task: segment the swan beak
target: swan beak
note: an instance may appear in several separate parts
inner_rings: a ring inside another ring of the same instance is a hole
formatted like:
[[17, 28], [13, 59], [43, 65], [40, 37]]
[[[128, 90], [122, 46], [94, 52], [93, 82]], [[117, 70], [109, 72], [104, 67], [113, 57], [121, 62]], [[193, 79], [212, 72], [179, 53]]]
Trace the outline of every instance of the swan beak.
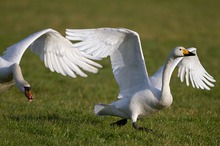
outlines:
[[191, 52], [186, 49], [184, 49], [183, 52], [184, 56], [195, 56], [195, 54]]
[[29, 87], [26, 87], [25, 90], [25, 95], [28, 99], [30, 102], [34, 99], [33, 98], [31, 91]]

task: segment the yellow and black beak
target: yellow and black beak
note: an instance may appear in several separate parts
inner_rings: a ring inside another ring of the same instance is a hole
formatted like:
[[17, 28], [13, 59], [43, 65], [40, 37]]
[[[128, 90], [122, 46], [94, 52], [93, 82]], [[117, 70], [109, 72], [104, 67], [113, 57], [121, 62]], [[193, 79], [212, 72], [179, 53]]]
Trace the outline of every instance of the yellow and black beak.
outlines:
[[32, 101], [33, 99], [32, 93], [31, 92], [30, 87], [24, 87], [25, 91], [25, 96], [29, 99], [27, 100]]
[[186, 49], [184, 49], [183, 52], [184, 56], [195, 56], [195, 54], [191, 52]]

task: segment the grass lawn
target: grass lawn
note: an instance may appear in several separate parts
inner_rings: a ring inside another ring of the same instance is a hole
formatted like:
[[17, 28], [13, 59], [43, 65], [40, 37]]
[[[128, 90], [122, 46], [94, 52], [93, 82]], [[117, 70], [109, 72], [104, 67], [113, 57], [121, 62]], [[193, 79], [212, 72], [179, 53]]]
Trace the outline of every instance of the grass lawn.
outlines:
[[179, 81], [176, 70], [171, 78], [171, 88], [174, 99], [174, 101], [171, 107], [147, 118], [139, 120], [139, 124], [155, 130], [154, 134], [133, 130], [130, 120], [127, 125], [121, 128], [113, 128], [108, 125], [120, 118], [113, 117], [96, 117], [93, 112], [94, 105], [98, 103], [109, 103], [115, 100], [119, 91], [118, 87], [113, 76], [110, 63], [108, 58], [101, 61], [103, 67], [98, 74], [89, 74], [88, 78], [78, 78], [74, 79], [50, 72], [44, 65], [36, 55], [29, 50], [25, 52], [21, 62], [22, 71], [26, 80], [31, 84], [33, 93], [35, 97], [32, 103], [28, 102], [24, 95], [21, 94], [15, 86], [0, 94], [0, 145], [100, 145], [205, 145], [219, 145], [220, 141], [220, 85], [218, 81], [220, 80], [220, 69], [219, 65], [220, 51], [220, 18], [219, 1], [191, 0], [180, 1], [168, 0], [167, 1], [159, 0], [155, 1], [145, 0], [134, 1], [130, 0], [114, 0], [110, 1], [90, 0], [56, 0], [52, 1], [46, 0], [22, 0], [18, 1], [14, 0], [0, 1], [0, 51], [2, 52], [9, 46], [29, 35], [42, 29], [48, 28], [52, 28], [64, 34], [66, 28], [86, 28], [109, 27], [124, 27], [137, 31], [140, 35], [148, 72], [151, 76], [161, 66], [172, 49], [177, 46], [189, 47], [193, 46], [197, 48], [200, 60], [205, 68], [217, 81], [211, 91], [199, 90], [187, 86]]

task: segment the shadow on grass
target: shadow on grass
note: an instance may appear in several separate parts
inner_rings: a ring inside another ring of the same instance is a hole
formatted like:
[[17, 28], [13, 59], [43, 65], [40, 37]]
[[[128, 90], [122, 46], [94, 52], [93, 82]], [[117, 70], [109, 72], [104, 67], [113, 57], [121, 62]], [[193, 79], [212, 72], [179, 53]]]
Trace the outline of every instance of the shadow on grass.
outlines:
[[39, 113], [35, 114], [31, 113], [15, 113], [5, 114], [2, 116], [6, 119], [11, 120], [15, 122], [36, 122], [47, 122], [61, 124], [72, 124], [83, 125], [87, 125], [98, 126], [100, 123], [100, 119], [91, 114], [81, 114], [73, 112], [62, 114], [64, 113]]
[[[78, 112], [78, 114], [74, 112], [64, 113], [66, 114], [58, 113], [39, 113], [36, 115], [29, 113], [17, 114], [13, 113], [6, 115], [5, 113], [4, 118], [10, 120], [11, 120], [17, 123], [29, 124], [33, 125], [40, 125], [38, 124], [45, 125], [52, 124], [52, 125], [56, 124], [56, 127], [70, 127], [75, 129], [76, 130], [82, 128], [87, 127], [87, 131], [96, 129], [96, 131], [100, 131], [97, 129], [101, 129], [103, 128], [106, 130], [114, 131], [118, 131], [123, 132], [126, 128], [126, 131], [133, 133], [134, 132], [139, 134], [143, 133], [156, 136], [157, 137], [164, 137], [163, 133], [159, 133], [161, 132], [156, 129], [151, 130], [153, 131], [142, 131], [127, 127], [127, 126], [131, 126], [130, 119], [129, 121], [125, 126], [121, 127], [113, 126], [113, 127], [106, 123], [109, 123], [107, 122], [101, 121], [104, 119], [95, 116], [90, 113], [86, 114], [85, 113], [80, 115]], [[77, 125], [77, 129], [75, 126], [73, 125]]]
[[71, 122], [71, 119], [70, 118], [66, 118], [59, 115], [60, 114], [51, 113], [53, 114], [39, 115], [28, 114], [12, 115], [13, 114], [9, 115], [4, 115], [5, 118], [15, 121], [19, 122], [26, 121], [39, 121], [46, 122], [44, 121], [51, 122]]

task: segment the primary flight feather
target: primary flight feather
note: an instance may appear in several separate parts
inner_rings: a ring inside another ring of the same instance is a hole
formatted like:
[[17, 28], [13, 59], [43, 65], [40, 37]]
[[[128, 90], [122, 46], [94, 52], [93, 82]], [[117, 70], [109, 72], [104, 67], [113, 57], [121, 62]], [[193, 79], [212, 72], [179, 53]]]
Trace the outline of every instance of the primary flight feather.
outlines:
[[66, 38], [72, 41], [78, 41], [72, 45], [72, 46], [93, 56], [104, 58], [110, 56], [114, 76], [120, 88], [120, 92], [118, 98], [120, 99], [110, 104], [100, 104], [96, 105], [94, 110], [96, 115], [101, 116], [117, 116], [123, 118], [111, 125], [124, 125], [127, 123], [127, 119], [131, 119], [134, 128], [142, 130], [146, 130], [148, 128], [140, 127], [136, 123], [139, 116], [146, 116], [168, 107], [172, 104], [173, 98], [169, 86], [172, 73], [176, 66], [179, 66], [179, 71], [178, 75], [183, 83], [185, 77], [187, 86], [190, 84], [189, 79], [193, 87], [210, 90], [209, 87], [213, 87], [214, 78], [206, 72], [200, 62], [196, 53], [196, 49], [194, 48], [185, 49], [184, 47], [177, 47], [173, 49], [165, 63], [153, 76], [149, 77], [147, 71], [142, 51], [140, 39], [138, 33], [128, 29], [120, 28], [100, 28], [96, 29], [66, 29]]

